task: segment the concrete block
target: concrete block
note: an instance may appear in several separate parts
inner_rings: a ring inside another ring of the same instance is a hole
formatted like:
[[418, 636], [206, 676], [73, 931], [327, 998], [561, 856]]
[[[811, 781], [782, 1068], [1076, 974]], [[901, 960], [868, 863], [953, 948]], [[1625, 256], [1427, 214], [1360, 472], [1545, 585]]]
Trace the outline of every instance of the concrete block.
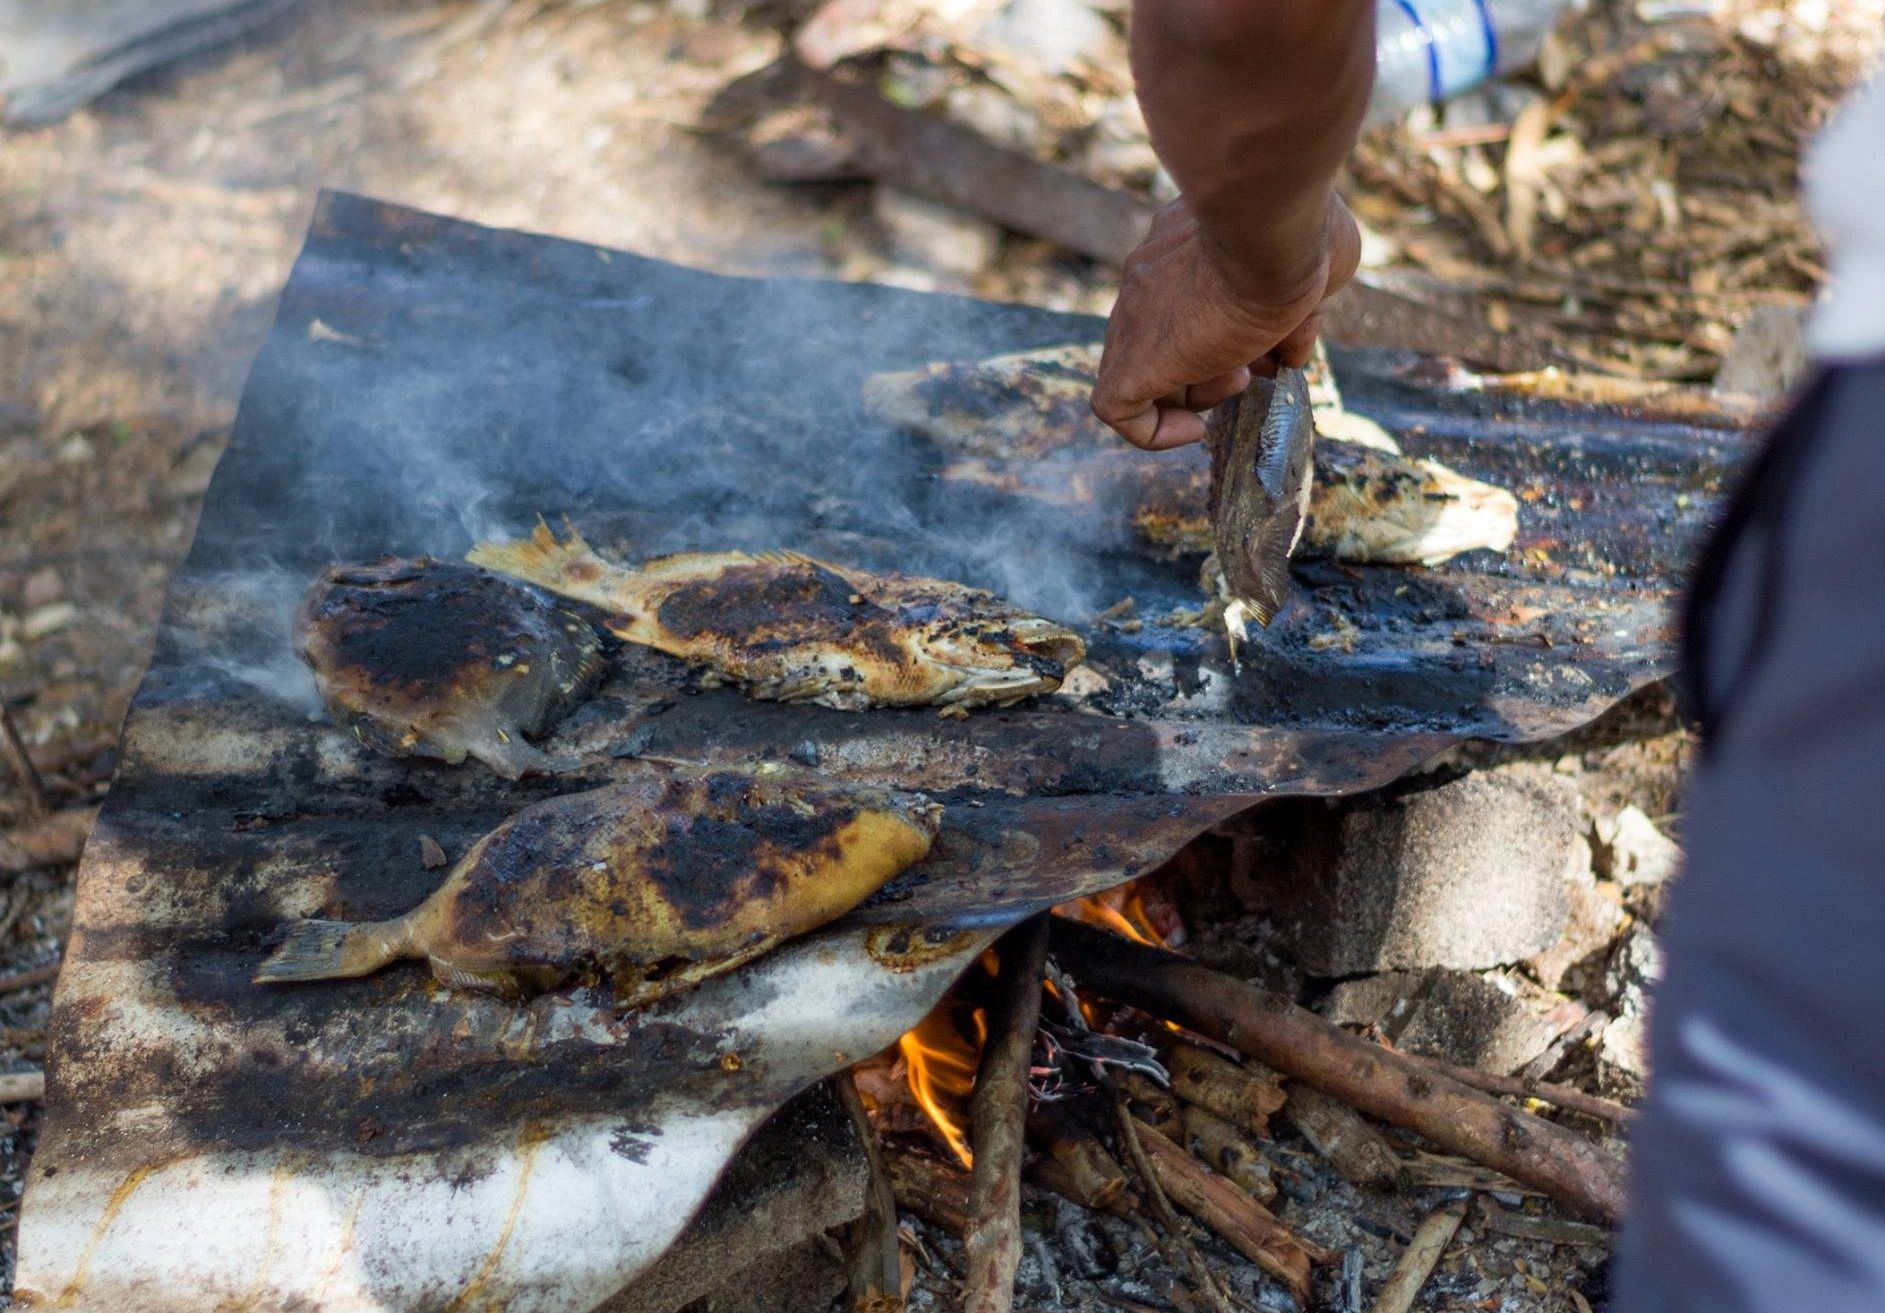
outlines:
[[1276, 923], [1288, 948], [1312, 975], [1333, 976], [1440, 966], [1471, 970], [1518, 962], [1556, 944], [1567, 922], [1566, 873], [1578, 853], [1578, 804], [1574, 786], [1539, 767], [1519, 765], [1478, 772], [1437, 786], [1409, 792], [1369, 795], [1334, 806], [1313, 804], [1283, 813], [1288, 832], [1267, 835], [1269, 856], [1241, 875], [1240, 890], [1256, 897]]

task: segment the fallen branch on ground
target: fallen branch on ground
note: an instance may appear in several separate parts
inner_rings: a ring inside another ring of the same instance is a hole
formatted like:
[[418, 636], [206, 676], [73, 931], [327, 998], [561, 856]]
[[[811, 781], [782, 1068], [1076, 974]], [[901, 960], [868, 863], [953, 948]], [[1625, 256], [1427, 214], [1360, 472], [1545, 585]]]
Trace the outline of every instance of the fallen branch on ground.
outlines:
[[1084, 987], [1178, 1023], [1247, 1054], [1376, 1118], [1413, 1130], [1435, 1144], [1496, 1169], [1547, 1194], [1583, 1216], [1614, 1225], [1624, 1210], [1623, 1165], [1580, 1136], [1355, 1036], [1283, 998], [1167, 952], [1142, 946], [1060, 917], [1052, 927], [1055, 955]]

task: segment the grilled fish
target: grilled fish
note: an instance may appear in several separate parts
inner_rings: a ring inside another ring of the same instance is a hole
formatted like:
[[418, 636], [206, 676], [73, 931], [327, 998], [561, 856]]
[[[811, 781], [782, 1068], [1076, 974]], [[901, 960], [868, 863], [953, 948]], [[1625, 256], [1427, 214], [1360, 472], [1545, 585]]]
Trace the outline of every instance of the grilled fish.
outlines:
[[867, 412], [884, 421], [923, 434], [968, 455], [1037, 457], [1070, 442], [1110, 442], [1115, 440], [1091, 412], [1090, 398], [1101, 352], [1100, 344], [1071, 344], [965, 362], [938, 362], [913, 370], [874, 375], [865, 382], [861, 395]]
[[1004, 705], [1057, 689], [1066, 671], [1085, 657], [1084, 643], [1076, 633], [986, 593], [952, 582], [908, 576], [871, 574], [784, 551], [752, 555], [740, 552], [690, 553], [651, 559], [635, 570], [599, 557], [572, 527], [560, 542], [541, 522], [530, 540], [478, 544], [467, 559], [609, 612], [608, 628], [618, 636], [709, 667], [760, 699], [811, 702], [842, 709], [918, 705], [955, 706]]
[[289, 927], [285, 940], [254, 974], [258, 984], [367, 976], [399, 958], [425, 960], [441, 984], [517, 998], [573, 982], [610, 982], [622, 1004], [651, 1002], [753, 960], [786, 939], [809, 932], [846, 912], [927, 854], [940, 823], [941, 808], [918, 795], [717, 772], [694, 777], [652, 778], [559, 797], [523, 809], [474, 844], [433, 894], [407, 914], [382, 922], [303, 921]]
[[[1298, 554], [1361, 563], [1436, 565], [1457, 554], [1478, 549], [1506, 551], [1517, 532], [1517, 499], [1508, 491], [1465, 476], [1433, 460], [1407, 457], [1320, 436], [1315, 449], [1313, 484]], [[1153, 484], [1132, 513], [1133, 528], [1148, 542], [1178, 553], [1206, 553], [1216, 549], [1208, 509], [1208, 481], [1201, 470]]]
[[1234, 643], [1245, 635], [1247, 616], [1266, 626], [1286, 599], [1289, 580], [1289, 558], [1301, 536], [1310, 502], [1315, 434], [1306, 382], [1300, 370], [1283, 368], [1274, 379], [1256, 376], [1245, 393], [1218, 406], [1209, 423], [1207, 440], [1212, 460], [1208, 504], [1217, 554], [1233, 599], [1224, 617]]
[[522, 737], [547, 730], [592, 689], [605, 669], [600, 638], [586, 619], [486, 571], [425, 558], [384, 558], [375, 562], [332, 565], [312, 584], [294, 624], [297, 651], [312, 670], [329, 711], [364, 743], [387, 754], [432, 757], [456, 764], [470, 754], [508, 779], [557, 765]]

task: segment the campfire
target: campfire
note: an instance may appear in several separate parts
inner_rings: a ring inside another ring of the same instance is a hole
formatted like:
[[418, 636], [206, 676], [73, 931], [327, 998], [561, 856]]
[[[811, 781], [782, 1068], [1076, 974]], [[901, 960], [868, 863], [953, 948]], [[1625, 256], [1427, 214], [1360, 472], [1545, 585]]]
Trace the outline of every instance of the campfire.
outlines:
[[[1491, 1100], [1488, 1093], [1511, 1094], [1579, 1116], [1588, 1128], [1615, 1127], [1629, 1116], [1623, 1106], [1543, 1082], [1504, 1082], [1481, 1073], [1371, 1045], [1273, 998], [1171, 955], [1186, 935], [1178, 905], [1155, 875], [1057, 906], [991, 948], [919, 1024], [850, 1073], [877, 1144], [875, 1157], [902, 1218], [903, 1241], [968, 1308], [1002, 1307], [1024, 1244], [989, 1182], [1005, 1172], [1088, 1219], [1129, 1223], [1204, 1308], [1241, 1307], [1201, 1243], [1249, 1263], [1297, 1308], [1311, 1305], [1317, 1270], [1341, 1268], [1345, 1257], [1273, 1212], [1283, 1177], [1299, 1197], [1317, 1172], [1363, 1188], [1403, 1190], [1468, 1183], [1531, 1193], [1523, 1181], [1592, 1218], [1612, 1220], [1620, 1194], [1614, 1169], [1580, 1136]], [[1442, 1198], [1391, 1278], [1412, 1299], [1468, 1212], [1465, 1197]], [[1287, 1075], [1240, 1050], [1282, 1046]], [[1098, 987], [1079, 984], [1061, 961], [1078, 961]], [[1588, 1242], [1602, 1232], [1557, 1222], [1563, 1233]], [[868, 1274], [885, 1290], [909, 1272]], [[1064, 1219], [1054, 1234], [1076, 1251], [1089, 1240], [1070, 1239]]]

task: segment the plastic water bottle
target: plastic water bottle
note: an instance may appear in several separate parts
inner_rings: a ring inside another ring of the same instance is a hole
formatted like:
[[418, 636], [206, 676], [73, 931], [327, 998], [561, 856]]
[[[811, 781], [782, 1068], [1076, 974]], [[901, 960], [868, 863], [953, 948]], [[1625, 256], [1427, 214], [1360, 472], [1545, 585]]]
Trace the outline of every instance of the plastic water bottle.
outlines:
[[1422, 103], [1444, 101], [1499, 75], [1525, 66], [1535, 58], [1546, 34], [1570, 0], [1379, 0], [1377, 12], [1377, 75], [1367, 119], [1371, 124], [1396, 116]]

